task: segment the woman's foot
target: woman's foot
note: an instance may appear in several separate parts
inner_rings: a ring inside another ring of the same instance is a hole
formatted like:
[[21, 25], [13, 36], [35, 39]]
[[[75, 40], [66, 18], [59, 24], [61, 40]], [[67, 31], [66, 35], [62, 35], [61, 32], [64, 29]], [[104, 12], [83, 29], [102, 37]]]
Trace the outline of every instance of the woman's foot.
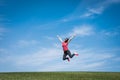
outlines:
[[70, 61], [69, 57], [68, 59], [67, 59], [69, 63]]
[[79, 54], [75, 52], [74, 51], [75, 56], [78, 56]]

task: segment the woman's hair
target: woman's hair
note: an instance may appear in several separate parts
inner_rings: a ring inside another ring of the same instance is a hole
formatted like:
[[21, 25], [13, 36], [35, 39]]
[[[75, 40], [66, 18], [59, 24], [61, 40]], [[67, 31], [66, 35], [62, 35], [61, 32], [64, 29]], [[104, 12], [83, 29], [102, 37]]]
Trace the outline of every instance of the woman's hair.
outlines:
[[68, 42], [69, 38], [65, 38], [64, 42]]

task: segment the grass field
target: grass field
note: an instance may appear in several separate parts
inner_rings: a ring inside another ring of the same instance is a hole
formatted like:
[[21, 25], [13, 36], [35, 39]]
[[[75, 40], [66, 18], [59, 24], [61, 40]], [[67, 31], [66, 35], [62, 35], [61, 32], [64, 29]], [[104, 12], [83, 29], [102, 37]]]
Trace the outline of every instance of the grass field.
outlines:
[[12, 73], [0, 73], [0, 80], [120, 80], [120, 72], [14, 72]]

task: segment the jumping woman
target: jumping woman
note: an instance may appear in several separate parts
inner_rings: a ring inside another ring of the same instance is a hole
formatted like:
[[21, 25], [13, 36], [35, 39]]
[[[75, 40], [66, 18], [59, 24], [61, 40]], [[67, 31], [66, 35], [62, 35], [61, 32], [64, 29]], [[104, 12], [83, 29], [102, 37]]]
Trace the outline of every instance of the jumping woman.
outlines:
[[[63, 60], [67, 60], [70, 61], [70, 59], [68, 58], [72, 58], [74, 56], [78, 56], [78, 55], [75, 51], [72, 55], [71, 53], [69, 49], [68, 50], [68, 45], [71, 40], [76, 36], [74, 35], [69, 38], [67, 38], [63, 41], [61, 37], [57, 35], [58, 38], [62, 44], [62, 47], [64, 52], [63, 56]], [[66, 56], [68, 55], [69, 57]]]

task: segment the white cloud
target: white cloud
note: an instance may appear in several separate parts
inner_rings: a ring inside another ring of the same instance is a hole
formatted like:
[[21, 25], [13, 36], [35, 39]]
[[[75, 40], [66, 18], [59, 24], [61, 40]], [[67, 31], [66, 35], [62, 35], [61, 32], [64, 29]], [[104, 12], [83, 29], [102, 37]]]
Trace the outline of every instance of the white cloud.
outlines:
[[6, 32], [6, 29], [2, 27], [0, 27], [0, 33]]
[[103, 13], [104, 10], [112, 4], [119, 3], [120, 1], [120, 0], [105, 0], [105, 1], [98, 3], [94, 5], [96, 7], [88, 8], [87, 9], [87, 10], [84, 14], [80, 16], [82, 18], [87, 17], [91, 17], [95, 15], [95, 14], [99, 15]]
[[103, 61], [99, 61], [101, 62], [95, 62], [87, 64], [83, 64], [83, 67], [81, 68], [83, 72], [83, 70], [87, 71], [85, 70], [92, 70], [90, 71], [94, 70], [94, 71], [100, 68], [101, 66], [102, 68], [105, 64], [105, 62]]
[[106, 0], [106, 2], [105, 3], [109, 5], [109, 4], [118, 3], [120, 2], [120, 0]]
[[[66, 61], [62, 61], [62, 57], [63, 53], [62, 49], [54, 47], [49, 47], [51, 48], [42, 48], [40, 49], [36, 52], [26, 54], [22, 55], [9, 57], [9, 61], [12, 61], [11, 64], [12, 62], [11, 66], [13, 64], [15, 68], [21, 71], [28, 71], [26, 70], [33, 71], [91, 71], [100, 70], [98, 69], [106, 70], [103, 68], [110, 67], [105, 65], [108, 64], [109, 58], [110, 60], [115, 59], [116, 55], [114, 52], [117, 50], [115, 49], [113, 49], [113, 51], [110, 49], [105, 50], [101, 49], [103, 50], [93, 49], [82, 49], [76, 50], [79, 54], [79, 55], [77, 58], [76, 56], [72, 58], [70, 62]], [[28, 68], [29, 66], [29, 70]], [[5, 61], [5, 58], [4, 59]], [[119, 58], [118, 59], [119, 61]], [[112, 66], [112, 63], [111, 64]]]
[[71, 31], [72, 32], [68, 34], [71, 35], [76, 34], [78, 36], [88, 36], [94, 34], [94, 28], [93, 30], [92, 26], [86, 25], [81, 25], [83, 26], [76, 27]]
[[48, 40], [54, 40], [55, 38], [54, 37], [46, 36], [44, 37]]
[[67, 22], [71, 20], [69, 19], [63, 19], [60, 21], [65, 22]]
[[79, 17], [81, 18], [90, 17], [94, 16], [94, 14], [99, 14], [97, 15], [102, 14], [103, 10], [104, 12], [104, 7], [102, 6], [103, 7], [95, 8], [87, 8], [87, 11]]
[[1, 40], [4, 38], [0, 37], [0, 41]]
[[[105, 66], [106, 68], [107, 60], [112, 58], [115, 56], [110, 53], [105, 53], [107, 52], [103, 53], [94, 53], [94, 50], [90, 50], [84, 49], [86, 50], [80, 50], [79, 52], [79, 56], [77, 57], [73, 57], [70, 62], [64, 61], [60, 62], [60, 61], [57, 63], [52, 63], [48, 65], [46, 64], [47, 65], [42, 68], [37, 70], [42, 71], [93, 71], [98, 70], [102, 68], [104, 71]], [[98, 50], [97, 52], [99, 52]]]
[[19, 40], [17, 44], [15, 45], [18, 47], [25, 47], [34, 45], [38, 43], [38, 41], [34, 40]]
[[8, 51], [4, 50], [6, 49], [0, 48], [0, 55], [2, 53], [6, 53]]
[[5, 32], [7, 32], [7, 29], [6, 29], [2, 27], [0, 27], [0, 40], [2, 40]]
[[[73, 11], [75, 12], [73, 12], [70, 14], [69, 14], [61, 20], [59, 21], [63, 22], [67, 22], [80, 19], [85, 18], [92, 18], [96, 16], [97, 15], [98, 15], [102, 14], [105, 10], [107, 8], [111, 5], [113, 4], [120, 3], [120, 0], [103, 0], [99, 2], [99, 0], [97, 3], [93, 1], [90, 2], [90, 4], [89, 3], [89, 1], [87, 5], [86, 4], [85, 5], [86, 1], [84, 3], [84, 0], [82, 4], [81, 2], [76, 9]], [[85, 6], [83, 6], [84, 4]], [[82, 10], [81, 8], [82, 6]], [[91, 3], [92, 2], [92, 5]]]
[[114, 58], [115, 61], [120, 62], [120, 57], [115, 57], [117, 58]]
[[[93, 62], [89, 63], [85, 62], [86, 63], [80, 63], [81, 61], [77, 59], [75, 60], [76, 59], [71, 59], [71, 62], [67, 62], [66, 60], [66, 62], [62, 62], [54, 64], [49, 65], [44, 67], [44, 68], [38, 70], [41, 71], [94, 71], [102, 67], [106, 64], [105, 61], [101, 61], [95, 62], [91, 63]], [[77, 56], [76, 58], [78, 58]]]
[[88, 9], [90, 13], [91, 12], [93, 14], [101, 14], [103, 11], [103, 7], [100, 7], [96, 9]]
[[120, 34], [120, 27], [115, 27], [110, 30], [103, 30], [99, 33], [103, 36], [107, 36], [110, 37], [115, 36], [119, 36]]
[[112, 32], [108, 31], [110, 32], [104, 31], [102, 31], [102, 35], [103, 34], [106, 36], [114, 36], [118, 35], [118, 32]]
[[62, 52], [58, 49], [50, 48], [43, 48], [39, 50], [39, 51], [32, 54], [28, 54], [20, 57], [16, 60], [16, 65], [19, 66], [36, 66], [45, 65], [45, 64], [55, 60], [56, 59], [60, 56], [60, 52]]

